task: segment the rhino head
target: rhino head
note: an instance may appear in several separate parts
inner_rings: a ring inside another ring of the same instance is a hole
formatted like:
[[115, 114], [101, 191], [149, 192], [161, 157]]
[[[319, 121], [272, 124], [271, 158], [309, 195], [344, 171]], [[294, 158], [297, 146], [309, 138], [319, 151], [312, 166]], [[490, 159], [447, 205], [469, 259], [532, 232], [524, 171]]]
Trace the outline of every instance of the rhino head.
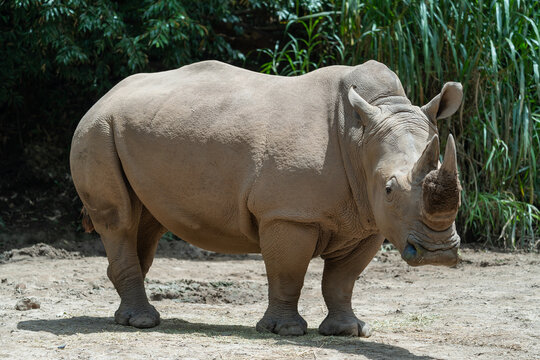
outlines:
[[407, 263], [414, 266], [430, 264], [454, 266], [458, 261], [459, 236], [456, 232], [455, 219], [460, 203], [461, 188], [458, 176], [455, 142], [451, 134], [448, 137], [442, 165], [439, 161], [439, 139], [436, 120], [451, 116], [460, 106], [462, 99], [462, 86], [458, 83], [446, 83], [440, 94], [421, 108], [412, 105], [404, 95], [387, 97], [368, 103], [357, 91], [355, 86], [351, 86], [348, 95], [348, 100], [359, 117], [364, 130], [360, 156], [365, 174], [366, 190], [375, 222], [380, 233], [399, 249], [402, 257]]

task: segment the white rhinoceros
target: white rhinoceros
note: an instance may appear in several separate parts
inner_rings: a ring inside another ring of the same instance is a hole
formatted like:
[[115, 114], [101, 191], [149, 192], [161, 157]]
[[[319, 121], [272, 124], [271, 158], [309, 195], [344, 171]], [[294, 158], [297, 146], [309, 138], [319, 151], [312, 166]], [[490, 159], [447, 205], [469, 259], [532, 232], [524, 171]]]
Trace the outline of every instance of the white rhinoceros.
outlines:
[[355, 280], [372, 259], [386, 237], [411, 265], [435, 264], [455, 265], [460, 241], [453, 224], [461, 200], [454, 140], [449, 135], [443, 165], [439, 164], [437, 120], [452, 115], [462, 103], [462, 86], [458, 83], [445, 83], [441, 93], [422, 108], [410, 104], [397, 76], [384, 65], [373, 60], [354, 67], [332, 65], [295, 78], [259, 74], [215, 61], [205, 61], [170, 71], [133, 75], [122, 81], [98, 101], [80, 121], [73, 138], [70, 160], [74, 184], [87, 212], [84, 220], [89, 231], [93, 228], [100, 234], [109, 260], [108, 275], [122, 299], [114, 318], [119, 324], [151, 328], [159, 323], [159, 314], [146, 298], [143, 279], [152, 263], [157, 243], [166, 230], [201, 248], [222, 253], [262, 253], [267, 272], [269, 288], [269, 305], [256, 330], [286, 335], [303, 335], [308, 326], [296, 309], [309, 260], [320, 255], [325, 262], [321, 289], [329, 312], [319, 328], [320, 334], [369, 336], [369, 327], [354, 315], [350, 300]]

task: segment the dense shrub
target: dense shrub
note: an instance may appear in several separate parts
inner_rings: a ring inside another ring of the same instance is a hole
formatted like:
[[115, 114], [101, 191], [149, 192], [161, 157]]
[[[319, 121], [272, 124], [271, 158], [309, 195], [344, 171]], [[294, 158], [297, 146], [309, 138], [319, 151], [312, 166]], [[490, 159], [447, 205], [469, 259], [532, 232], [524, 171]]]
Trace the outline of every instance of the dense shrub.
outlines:
[[0, 23], [1, 30], [0, 45], [3, 55], [0, 59], [0, 105], [3, 115], [0, 121], [2, 132], [1, 143], [3, 150], [20, 151], [25, 143], [35, 141], [37, 137], [44, 137], [65, 143], [84, 111], [115, 83], [123, 77], [136, 72], [161, 70], [209, 58], [219, 58], [230, 62], [242, 59], [242, 53], [232, 49], [228, 42], [214, 31], [212, 23], [234, 22], [235, 18], [230, 12], [228, 2], [214, 1], [131, 1], [115, 2], [100, 0], [92, 1], [78, 0], [56, 1], [22, 0], [1, 2]]

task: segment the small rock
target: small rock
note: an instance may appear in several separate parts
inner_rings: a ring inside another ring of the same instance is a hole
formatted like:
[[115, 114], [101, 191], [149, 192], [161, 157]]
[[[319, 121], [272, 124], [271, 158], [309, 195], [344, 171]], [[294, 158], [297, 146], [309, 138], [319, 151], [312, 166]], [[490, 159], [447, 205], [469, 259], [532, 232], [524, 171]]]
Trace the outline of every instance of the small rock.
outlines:
[[22, 283], [19, 283], [15, 285], [15, 291], [19, 293], [22, 293], [27, 288], [26, 284]]
[[34, 298], [23, 298], [18, 301], [15, 307], [16, 310], [24, 311], [34, 309], [39, 309], [40, 307], [40, 303]]
[[2, 278], [1, 281], [1, 283], [7, 283], [7, 278]]

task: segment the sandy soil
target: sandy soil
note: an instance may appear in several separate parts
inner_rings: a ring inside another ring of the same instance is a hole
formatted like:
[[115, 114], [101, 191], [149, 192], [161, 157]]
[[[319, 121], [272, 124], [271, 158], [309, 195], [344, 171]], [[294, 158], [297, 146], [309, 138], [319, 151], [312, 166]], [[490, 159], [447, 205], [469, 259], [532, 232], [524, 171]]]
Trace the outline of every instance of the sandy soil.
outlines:
[[[463, 261], [457, 268], [409, 267], [392, 251], [380, 252], [356, 283], [353, 305], [357, 315], [372, 325], [373, 335], [369, 339], [319, 336], [316, 329], [325, 316], [325, 308], [320, 289], [322, 261], [316, 258], [310, 265], [300, 303], [300, 312], [309, 323], [308, 335], [296, 338], [257, 333], [253, 327], [266, 308], [266, 281], [263, 263], [259, 256], [239, 257], [200, 257], [194, 261], [168, 257], [165, 250], [156, 260], [147, 278], [147, 293], [162, 316], [162, 324], [156, 328], [143, 330], [116, 325], [112, 317], [120, 300], [106, 276], [106, 259], [102, 257], [82, 257], [77, 254], [41, 245], [31, 251], [11, 252], [0, 257], [0, 329], [0, 358], [111, 359], [347, 359], [351, 358], [366, 359], [540, 359], [540, 254], [515, 254], [462, 250]], [[24, 311], [15, 310], [16, 303], [25, 297], [36, 298], [41, 308]]]

